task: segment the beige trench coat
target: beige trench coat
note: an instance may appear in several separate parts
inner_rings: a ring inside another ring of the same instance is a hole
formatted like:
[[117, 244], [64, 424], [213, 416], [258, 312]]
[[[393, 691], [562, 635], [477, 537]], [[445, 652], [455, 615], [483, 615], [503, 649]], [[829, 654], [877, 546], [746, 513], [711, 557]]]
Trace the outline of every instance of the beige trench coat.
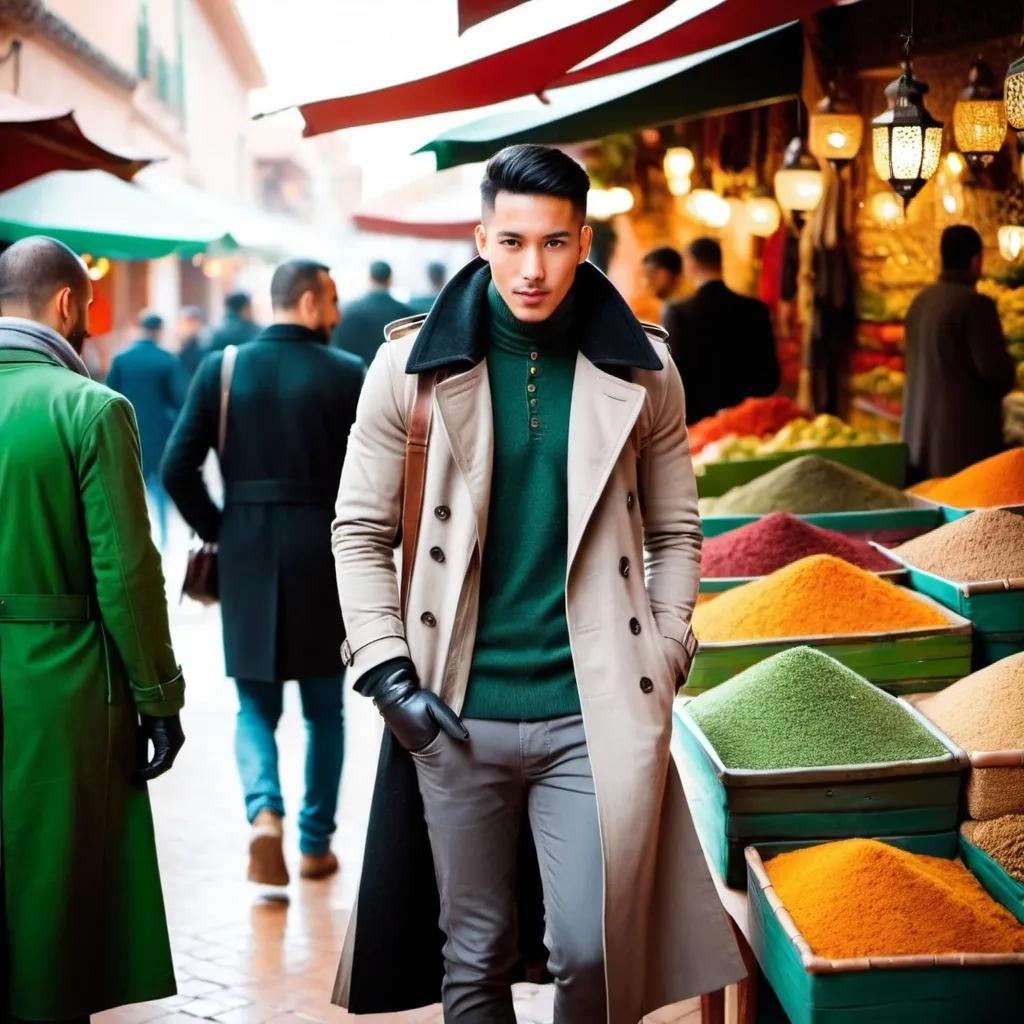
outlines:
[[[683, 387], [666, 345], [653, 339], [663, 371], [633, 370], [633, 382], [622, 381], [578, 355], [569, 427], [567, 618], [597, 796], [604, 861], [604, 941], [610, 1024], [635, 1024], [646, 1012], [732, 983], [745, 973], [707, 867], [670, 754], [671, 708], [678, 681], [690, 668], [683, 642], [697, 593], [702, 534], [685, 425]], [[394, 330], [368, 372], [342, 476], [333, 540], [343, 612], [352, 654], [352, 678], [394, 657], [411, 656], [423, 683], [458, 711], [464, 702], [477, 618], [482, 543], [486, 535], [493, 441], [492, 413], [486, 361], [436, 385], [422, 523], [413, 570], [407, 623], [403, 623], [392, 543], [401, 519], [404, 450], [417, 379], [404, 371], [416, 334], [396, 338]], [[346, 1006], [346, 980], [354, 942], [353, 928], [347, 938], [335, 997]], [[445, 551], [443, 564], [427, 555], [434, 545]], [[639, 636], [629, 629], [633, 617], [642, 623]]]

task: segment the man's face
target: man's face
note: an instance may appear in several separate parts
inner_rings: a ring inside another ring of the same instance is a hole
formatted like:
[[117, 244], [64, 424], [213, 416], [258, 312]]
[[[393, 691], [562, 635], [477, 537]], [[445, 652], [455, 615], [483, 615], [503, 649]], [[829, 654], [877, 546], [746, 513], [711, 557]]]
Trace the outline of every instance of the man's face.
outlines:
[[577, 267], [589, 254], [593, 234], [569, 200], [545, 195], [526, 195], [498, 192], [493, 210], [485, 208], [483, 222], [476, 230], [477, 247], [481, 257], [488, 261], [497, 291], [517, 319], [527, 322], [540, 322], [550, 317], [567, 295], [574, 281]]
[[303, 326], [329, 337], [340, 318], [338, 308], [338, 295], [335, 283], [330, 275], [324, 271], [318, 271], [319, 294], [312, 291], [305, 292], [299, 302], [300, 320]]
[[677, 287], [678, 278], [665, 268], [651, 262], [644, 262], [643, 267], [647, 288], [659, 299], [664, 300], [670, 297]]
[[68, 288], [63, 289], [56, 295], [57, 318], [60, 325], [59, 332], [69, 343], [76, 352], [81, 354], [85, 342], [89, 336], [89, 309], [93, 300], [92, 283], [87, 277], [85, 281], [78, 289]]

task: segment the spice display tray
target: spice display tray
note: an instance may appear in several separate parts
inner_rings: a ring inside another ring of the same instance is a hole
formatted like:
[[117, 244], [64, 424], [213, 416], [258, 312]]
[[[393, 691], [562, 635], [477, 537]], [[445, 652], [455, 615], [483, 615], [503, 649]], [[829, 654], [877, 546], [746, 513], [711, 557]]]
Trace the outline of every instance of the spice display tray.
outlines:
[[981, 668], [1010, 655], [1024, 651], [1024, 579], [1013, 579], [978, 582], [956, 582], [914, 567], [894, 553], [875, 544], [886, 555], [905, 566], [912, 589], [933, 598], [952, 611], [970, 620], [974, 628], [973, 657], [973, 669]]
[[[714, 594], [723, 592], [748, 583], [763, 579], [763, 575], [753, 577], [702, 577], [699, 586], [699, 594]], [[874, 572], [872, 574], [895, 583], [903, 583], [906, 579], [906, 569], [899, 567], [893, 569]]]
[[760, 661], [795, 646], [812, 646], [822, 650], [888, 692], [897, 695], [940, 690], [971, 673], [972, 627], [967, 619], [926, 595], [911, 592], [919, 600], [941, 612], [949, 620], [949, 625], [880, 633], [797, 637], [762, 640], [700, 643], [683, 694], [691, 697], [724, 682]]
[[[850, 535], [867, 535], [889, 533], [899, 533], [901, 541], [922, 534], [943, 524], [942, 511], [937, 506], [924, 503], [922, 499], [915, 499], [915, 506], [906, 508], [845, 512], [802, 514], [796, 517], [813, 525]], [[763, 515], [712, 515], [702, 517], [705, 537], [718, 536], [763, 518]]]
[[719, 497], [734, 487], [745, 484], [789, 461], [805, 455], [816, 455], [864, 473], [888, 485], [902, 489], [906, 484], [908, 453], [907, 446], [897, 441], [877, 444], [843, 447], [827, 447], [780, 452], [748, 459], [706, 463], [697, 475], [698, 493], [700, 497]]
[[[773, 889], [763, 864], [773, 853], [752, 847], [746, 851], [751, 945], [761, 968], [793, 1024], [956, 1024], [983, 1019], [988, 1024], [1019, 1024], [1024, 999], [1024, 954], [964, 954], [828, 960], [813, 953]], [[901, 838], [884, 841], [898, 848], [909, 849]]]
[[[942, 511], [944, 523], [952, 522], [971, 514], [980, 509], [964, 509], [946, 505], [940, 505], [938, 506]], [[994, 506], [1001, 510], [1019, 514], [1024, 514], [1024, 505], [1003, 505], [1005, 506]]]
[[686, 698], [677, 700], [673, 720], [674, 740], [695, 786], [690, 806], [693, 822], [709, 859], [729, 887], [741, 889], [746, 885], [745, 847], [753, 843], [779, 844], [779, 852], [813, 841], [856, 837], [917, 836], [923, 844], [919, 852], [955, 851], [959, 804], [966, 757], [954, 743], [912, 707], [908, 711], [947, 749], [947, 755], [922, 760], [865, 765], [759, 771], [727, 769], [697, 724], [686, 712]]
[[990, 895], [1013, 913], [1020, 923], [1024, 923], [1024, 885], [1013, 877], [992, 858], [961, 835], [959, 839], [959, 852], [964, 863], [978, 879]]

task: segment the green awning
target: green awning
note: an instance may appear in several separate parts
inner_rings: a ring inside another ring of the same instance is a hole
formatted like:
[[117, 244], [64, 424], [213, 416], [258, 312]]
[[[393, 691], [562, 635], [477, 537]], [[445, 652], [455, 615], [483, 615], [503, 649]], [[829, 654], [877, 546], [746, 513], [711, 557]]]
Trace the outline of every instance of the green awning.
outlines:
[[487, 158], [504, 146], [519, 143], [562, 145], [586, 141], [613, 134], [757, 106], [799, 96], [802, 82], [803, 44], [801, 28], [797, 23], [672, 61], [549, 92], [536, 108], [494, 114], [445, 131], [418, 151], [435, 153], [438, 170]]
[[59, 171], [48, 174], [0, 194], [0, 240], [11, 242], [33, 235], [44, 234], [59, 239], [78, 252], [111, 259], [138, 260], [156, 259], [173, 253], [188, 256], [202, 252], [215, 240], [234, 248], [234, 243], [221, 227], [182, 208], [164, 201], [135, 185], [122, 181], [103, 171]]

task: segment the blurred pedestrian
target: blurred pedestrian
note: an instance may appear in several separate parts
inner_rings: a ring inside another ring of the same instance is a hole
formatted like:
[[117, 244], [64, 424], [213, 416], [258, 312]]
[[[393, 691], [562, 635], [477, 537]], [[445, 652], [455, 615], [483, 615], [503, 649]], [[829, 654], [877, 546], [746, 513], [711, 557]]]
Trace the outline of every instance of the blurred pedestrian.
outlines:
[[737, 294], [727, 287], [722, 276], [722, 251], [718, 241], [702, 237], [690, 244], [683, 256], [685, 278], [695, 291], [685, 300], [667, 305], [662, 321], [669, 335], [669, 343], [683, 382], [686, 396], [686, 422], [690, 424], [741, 402], [748, 397], [765, 397], [774, 393], [780, 384], [780, 370], [773, 327], [767, 306], [759, 300]]
[[990, 297], [978, 293], [977, 284], [981, 276], [983, 244], [978, 231], [964, 224], [946, 228], [941, 239], [942, 272], [938, 281], [920, 293], [911, 304], [906, 321], [906, 387], [903, 407], [902, 438], [909, 448], [911, 482], [955, 474], [970, 465], [998, 453], [1003, 448], [1002, 399], [1015, 385], [1015, 365], [1008, 351], [996, 304]]
[[251, 297], [246, 291], [236, 291], [227, 295], [225, 302], [225, 312], [223, 320], [213, 331], [210, 340], [209, 351], [221, 351], [229, 345], [243, 345], [258, 336], [261, 330], [260, 326], [254, 321]]
[[445, 265], [440, 262], [432, 262], [427, 265], [426, 271], [431, 290], [428, 294], [411, 298], [408, 305], [414, 314], [425, 314], [429, 312], [447, 280], [447, 271]]
[[643, 259], [643, 269], [646, 286], [657, 299], [663, 303], [679, 298], [683, 282], [683, 263], [681, 254], [675, 248], [668, 246], [661, 246], [647, 253]]
[[139, 318], [139, 339], [128, 348], [114, 356], [106, 381], [107, 386], [125, 396], [134, 408], [141, 440], [143, 476], [156, 513], [159, 541], [162, 550], [166, 547], [168, 527], [168, 506], [166, 494], [160, 479], [159, 469], [168, 438], [184, 402], [188, 386], [188, 376], [178, 359], [161, 346], [165, 326], [163, 318], [155, 312], [146, 311]]
[[71, 250], [53, 239], [37, 237], [17, 242], [0, 255], [0, 504], [0, 685], [3, 897], [0, 901], [0, 1020], [79, 1022], [109, 1008], [173, 996], [175, 984], [146, 783], [170, 769], [184, 740], [178, 715], [184, 701], [184, 681], [172, 651], [160, 559], [150, 537], [136, 426], [131, 407], [121, 396], [90, 380], [79, 352], [87, 335], [91, 285], [86, 268]]
[[205, 353], [202, 334], [205, 322], [203, 311], [198, 306], [185, 306], [180, 310], [178, 322], [178, 334], [180, 345], [177, 357], [191, 382]]
[[370, 290], [361, 298], [353, 301], [342, 309], [340, 324], [334, 329], [331, 342], [332, 346], [357, 355], [367, 367], [372, 361], [384, 339], [384, 328], [392, 322], [412, 315], [412, 309], [391, 296], [392, 269], [385, 261], [374, 261], [370, 267]]
[[[329, 540], [334, 501], [364, 373], [363, 364], [353, 355], [329, 349], [327, 341], [338, 318], [336, 287], [326, 266], [298, 259], [279, 266], [272, 277], [271, 296], [275, 321], [251, 344], [207, 357], [200, 367], [164, 459], [163, 480], [183, 516], [204, 541], [219, 544], [218, 563], [226, 668], [236, 682], [240, 708], [237, 725], [236, 752], [251, 832], [249, 878], [262, 884], [287, 885], [289, 877], [283, 851], [283, 805], [274, 732], [282, 713], [284, 681], [298, 680], [308, 736], [305, 797], [298, 818], [302, 878], [321, 878], [337, 870], [338, 862], [331, 849], [343, 756], [342, 667], [340, 648], [345, 637]], [[224, 359], [237, 357], [226, 390], [227, 417], [220, 464], [226, 490], [223, 510], [214, 505], [203, 480], [202, 467], [209, 451], [219, 449]]]

